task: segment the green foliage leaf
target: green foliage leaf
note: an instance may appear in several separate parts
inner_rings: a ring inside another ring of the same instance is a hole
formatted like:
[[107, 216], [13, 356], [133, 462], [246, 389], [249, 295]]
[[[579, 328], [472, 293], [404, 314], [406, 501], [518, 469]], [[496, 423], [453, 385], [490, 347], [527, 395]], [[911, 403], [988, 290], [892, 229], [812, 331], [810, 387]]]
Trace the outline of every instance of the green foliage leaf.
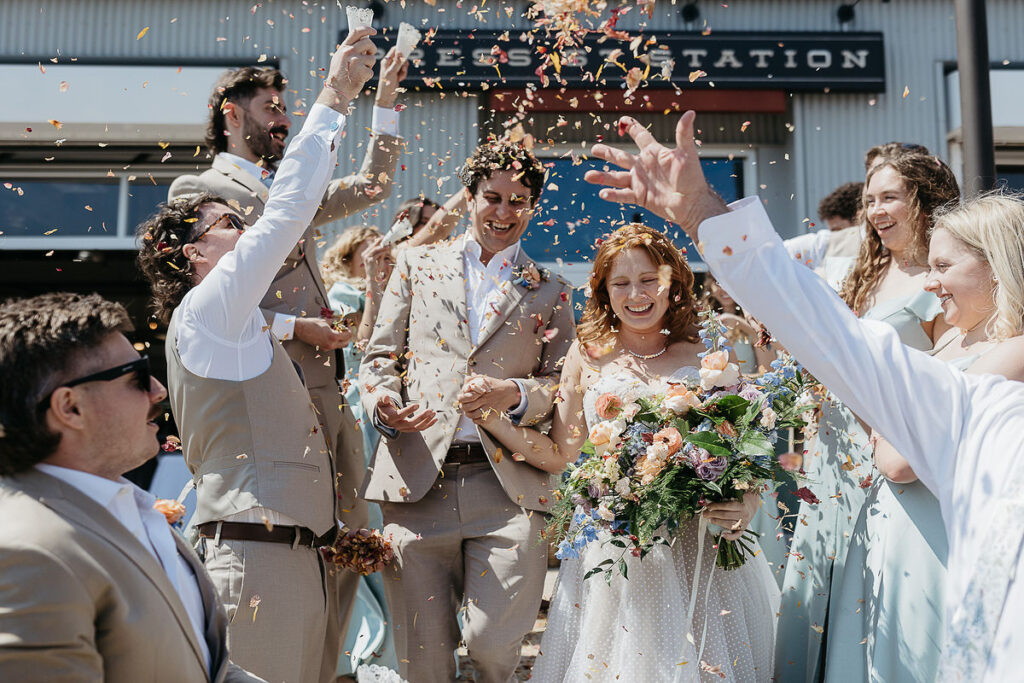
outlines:
[[732, 454], [732, 449], [725, 445], [720, 435], [714, 432], [698, 432], [684, 436], [684, 441], [695, 445], [705, 449], [712, 455], [721, 456], [728, 456]]
[[738, 440], [736, 446], [740, 454], [751, 456], [766, 455], [770, 456], [774, 455], [774, 448], [764, 434], [754, 429], [750, 429], [743, 433]]

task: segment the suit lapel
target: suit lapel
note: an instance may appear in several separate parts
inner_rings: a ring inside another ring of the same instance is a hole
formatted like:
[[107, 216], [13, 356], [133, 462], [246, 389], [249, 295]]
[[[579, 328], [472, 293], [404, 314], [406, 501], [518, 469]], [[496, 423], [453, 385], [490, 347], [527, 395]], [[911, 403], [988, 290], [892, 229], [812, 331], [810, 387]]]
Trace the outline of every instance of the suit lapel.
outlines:
[[456, 320], [457, 332], [464, 341], [468, 349], [472, 345], [469, 327], [466, 293], [466, 280], [463, 257], [464, 237], [452, 241], [449, 245], [437, 249], [436, 253], [426, 252], [423, 258], [428, 259], [432, 256], [436, 258], [438, 278], [438, 282], [434, 291], [442, 294], [444, 298], [444, 303]]
[[150, 551], [144, 547], [136, 537], [108, 511], [76, 488], [44, 473], [33, 469], [18, 476], [26, 493], [34, 496], [43, 504], [60, 514], [67, 522], [103, 539], [123, 554], [147, 577], [170, 608], [204, 670], [206, 663], [190, 620], [179, 595], [171, 583], [164, 569]]
[[[482, 347], [494, 333], [498, 330], [519, 304], [527, 291], [526, 287], [512, 283], [511, 279], [504, 284], [504, 291], [498, 299], [484, 314], [486, 316], [484, 325], [473, 351], [473, 354]], [[533, 262], [520, 246], [513, 268], [518, 268]]]
[[269, 195], [269, 190], [259, 178], [253, 176], [219, 154], [214, 157], [212, 168], [218, 171], [234, 182], [242, 186], [247, 192], [253, 196], [254, 202], [257, 206], [253, 209], [256, 215], [262, 215]]

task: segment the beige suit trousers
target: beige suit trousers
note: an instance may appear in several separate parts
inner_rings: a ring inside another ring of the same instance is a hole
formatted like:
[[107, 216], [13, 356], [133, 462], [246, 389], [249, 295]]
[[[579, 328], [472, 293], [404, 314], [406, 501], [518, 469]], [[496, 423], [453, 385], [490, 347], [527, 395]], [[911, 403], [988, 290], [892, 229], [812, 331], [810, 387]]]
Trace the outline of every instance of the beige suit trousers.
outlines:
[[331, 592], [325, 579], [319, 551], [308, 547], [293, 548], [286, 544], [245, 541], [223, 540], [216, 546], [211, 539], [203, 539], [200, 544], [205, 546], [205, 564], [228, 614], [228, 645], [234, 662], [271, 683], [327, 683], [333, 681], [338, 654], [337, 631], [332, 640], [328, 638], [328, 597]]
[[428, 493], [416, 503], [382, 503], [385, 536], [391, 533], [397, 559], [384, 573], [384, 587], [395, 624], [394, 638], [402, 677], [416, 683], [451, 683], [455, 678], [454, 652], [460, 640], [457, 612], [463, 608], [461, 637], [466, 644], [480, 683], [507, 683], [513, 679], [524, 637], [532, 630], [539, 609], [546, 567], [546, 548], [538, 537], [544, 525], [544, 514], [517, 506], [510, 501], [488, 462], [455, 465], [445, 464], [439, 477]]

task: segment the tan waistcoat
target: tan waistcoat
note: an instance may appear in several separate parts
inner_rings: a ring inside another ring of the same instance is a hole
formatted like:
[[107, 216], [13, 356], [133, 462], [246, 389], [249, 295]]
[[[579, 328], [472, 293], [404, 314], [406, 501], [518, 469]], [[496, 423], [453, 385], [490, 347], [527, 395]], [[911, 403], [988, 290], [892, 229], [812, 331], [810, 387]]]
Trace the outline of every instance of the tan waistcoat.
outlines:
[[261, 375], [243, 382], [203, 378], [185, 369], [176, 348], [176, 310], [168, 329], [166, 349], [169, 394], [188, 468], [192, 471], [197, 493], [197, 510], [193, 523], [200, 524], [257, 507], [267, 507], [290, 517], [318, 534], [326, 533], [335, 523], [333, 514], [335, 497], [332, 462], [307, 392], [288, 355], [274, 339], [272, 365]]

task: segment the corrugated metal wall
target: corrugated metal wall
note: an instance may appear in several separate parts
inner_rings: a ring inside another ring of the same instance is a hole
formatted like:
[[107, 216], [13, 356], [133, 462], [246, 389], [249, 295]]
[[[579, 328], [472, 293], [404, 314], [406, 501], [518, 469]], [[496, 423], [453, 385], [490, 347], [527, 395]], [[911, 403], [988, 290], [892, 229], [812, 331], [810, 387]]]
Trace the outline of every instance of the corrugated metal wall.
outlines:
[[[803, 216], [813, 218], [817, 200], [838, 184], [861, 176], [862, 153], [873, 144], [894, 139], [916, 141], [946, 155], [943, 65], [956, 60], [953, 0], [865, 0], [856, 5], [856, 19], [846, 27], [854, 31], [884, 31], [888, 92], [881, 94], [802, 94], [793, 96], [784, 144], [760, 146], [757, 156], [757, 182], [783, 232], [799, 230]], [[345, 20], [337, 3], [176, 0], [91, 0], [4, 0], [0, 5], [0, 57], [66, 57], [169, 58], [276, 57], [301, 97], [307, 97], [317, 85], [309, 70], [324, 62]], [[386, 223], [399, 199], [421, 193], [442, 198], [457, 188], [454, 170], [477, 140], [477, 99], [437, 93], [410, 96], [401, 127], [411, 152], [403, 158], [394, 197], [364, 221]], [[737, 0], [699, 3], [701, 20], [687, 27], [677, 15], [681, 4], [660, 0], [647, 30], [654, 32], [708, 26], [717, 31], [839, 31], [835, 13], [840, 0]], [[990, 55], [994, 63], [1006, 60], [1019, 67], [1024, 60], [1024, 3], [1019, 0], [988, 0]], [[435, 8], [417, 0], [408, 0], [404, 9], [394, 0], [385, 5], [384, 24], [396, 25], [401, 20], [434, 26], [480, 26], [479, 19], [469, 16], [470, 1], [460, 10], [452, 0], [440, 0]], [[350, 126], [342, 158], [360, 159], [371, 112], [367, 102], [358, 109]], [[512, 19], [499, 10], [509, 3], [483, 4], [488, 28], [525, 26], [519, 15], [527, 3], [517, 0]], [[642, 18], [634, 11], [619, 24], [633, 29]], [[151, 28], [140, 41], [135, 38], [146, 25]], [[204, 106], [205, 94], [188, 106]], [[18, 106], [10, 98], [4, 106]]]

